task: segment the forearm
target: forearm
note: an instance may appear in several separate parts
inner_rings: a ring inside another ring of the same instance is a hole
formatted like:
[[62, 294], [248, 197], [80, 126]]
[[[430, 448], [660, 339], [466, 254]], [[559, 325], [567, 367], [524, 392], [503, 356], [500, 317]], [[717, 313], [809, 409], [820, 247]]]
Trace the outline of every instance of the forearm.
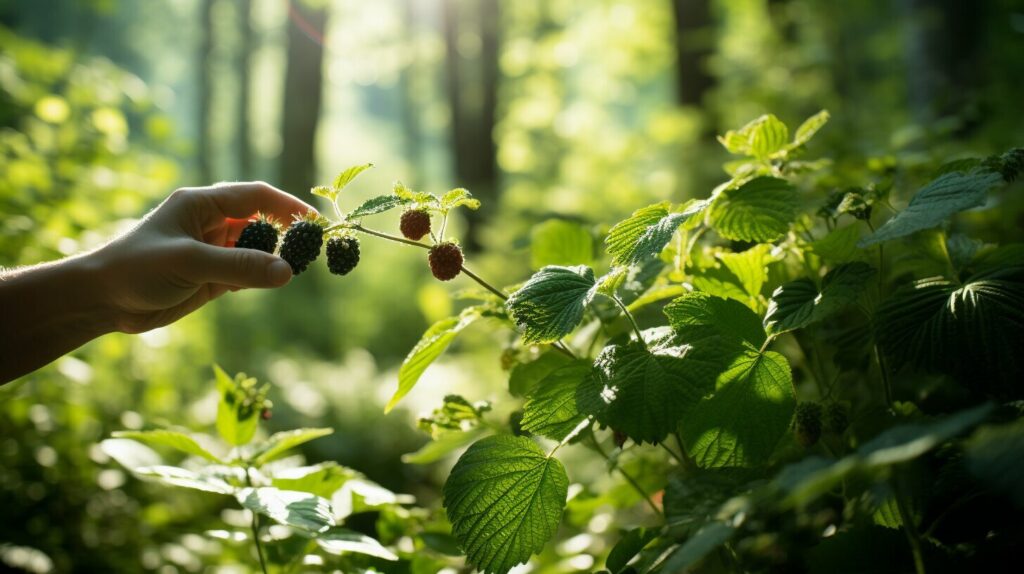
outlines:
[[99, 282], [99, 271], [93, 256], [87, 255], [31, 267], [0, 272], [0, 374], [1, 385], [45, 365], [64, 354], [101, 335], [114, 330], [114, 320], [104, 300]]

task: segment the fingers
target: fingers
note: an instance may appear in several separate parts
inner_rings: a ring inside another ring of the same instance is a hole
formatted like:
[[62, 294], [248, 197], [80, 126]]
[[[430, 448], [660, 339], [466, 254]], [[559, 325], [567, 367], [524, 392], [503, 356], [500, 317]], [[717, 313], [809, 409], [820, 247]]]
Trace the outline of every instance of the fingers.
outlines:
[[209, 221], [219, 222], [225, 219], [247, 219], [257, 212], [272, 216], [286, 224], [291, 221], [293, 215], [316, 211], [312, 206], [283, 191], [263, 182], [239, 182], [237, 183], [223, 183], [208, 187], [195, 189], [194, 193], [209, 200], [218, 212], [209, 214]]
[[292, 276], [292, 271], [288, 263], [278, 257], [256, 250], [218, 247], [197, 242], [194, 253], [189, 257], [188, 269], [183, 273], [191, 280], [201, 284], [213, 283], [228, 287], [253, 288], [270, 288], [283, 286], [289, 282]]

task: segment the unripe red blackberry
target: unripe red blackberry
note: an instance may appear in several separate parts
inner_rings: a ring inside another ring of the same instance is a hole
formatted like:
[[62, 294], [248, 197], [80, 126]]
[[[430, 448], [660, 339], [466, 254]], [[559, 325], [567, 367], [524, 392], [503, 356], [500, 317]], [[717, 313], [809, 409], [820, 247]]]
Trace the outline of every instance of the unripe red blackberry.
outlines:
[[331, 273], [344, 276], [354, 269], [359, 262], [360, 258], [360, 245], [357, 237], [347, 236], [331, 238], [327, 243], [326, 251], [328, 266]]
[[262, 409], [262, 410], [260, 415], [262, 420], [267, 421], [265, 420], [269, 420], [272, 418], [272, 414], [271, 409], [267, 408]]
[[429, 250], [428, 262], [434, 277], [442, 281], [447, 281], [453, 279], [460, 273], [463, 262], [463, 257], [461, 249], [457, 244], [450, 242], [435, 245]]
[[294, 274], [297, 275], [304, 271], [308, 266], [312, 262], [319, 256], [323, 241], [324, 228], [317, 221], [310, 219], [302, 219], [292, 224], [286, 233], [281, 245], [280, 256], [291, 265]]
[[261, 215], [257, 219], [252, 221], [244, 228], [234, 246], [240, 248], [255, 249], [272, 254], [276, 249], [278, 242], [278, 229], [275, 223], [271, 219]]
[[796, 405], [794, 424], [794, 435], [797, 442], [806, 448], [810, 447], [817, 443], [821, 435], [822, 429], [822, 406], [816, 402], [801, 402]]
[[425, 210], [417, 209], [412, 209], [404, 212], [401, 217], [400, 222], [400, 230], [404, 237], [411, 240], [417, 241], [431, 232], [431, 222], [430, 215]]

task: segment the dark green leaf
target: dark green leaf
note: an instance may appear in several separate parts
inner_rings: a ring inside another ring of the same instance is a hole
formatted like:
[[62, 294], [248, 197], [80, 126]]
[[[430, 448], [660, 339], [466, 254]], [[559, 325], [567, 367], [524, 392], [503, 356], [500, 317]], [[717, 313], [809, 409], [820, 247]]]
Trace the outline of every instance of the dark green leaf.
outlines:
[[656, 572], [667, 574], [689, 571], [689, 567], [696, 564], [711, 552], [732, 538], [736, 528], [721, 522], [712, 522], [701, 528], [695, 535], [691, 537], [657, 567]]
[[757, 177], [737, 188], [726, 188], [713, 203], [709, 215], [711, 224], [719, 234], [728, 239], [759, 242], [772, 242], [785, 235], [796, 218], [798, 202], [797, 192], [786, 180], [770, 177]]
[[568, 267], [548, 266], [537, 272], [518, 290], [511, 295], [506, 303], [507, 308], [522, 332], [524, 341], [530, 343], [548, 343], [557, 341], [573, 331], [582, 319], [585, 307], [595, 295], [596, 281], [592, 269], [585, 266]]
[[527, 561], [532, 554], [539, 552], [558, 527], [568, 491], [568, 479], [560, 462], [547, 456], [532, 440], [522, 437], [500, 435], [481, 440], [468, 449], [455, 465], [444, 487], [444, 506], [452, 523], [453, 533], [466, 553], [469, 562], [483, 572], [503, 574], [516, 565]]
[[606, 561], [606, 568], [614, 574], [619, 574], [636, 555], [649, 543], [659, 535], [659, 530], [654, 528], [645, 528], [641, 527], [630, 530], [623, 535], [610, 552]]
[[663, 309], [670, 324], [677, 332], [685, 333], [692, 327], [712, 328], [722, 335], [745, 341], [759, 349], [767, 338], [760, 318], [746, 306], [732, 299], [725, 299], [699, 292], [692, 292], [674, 300]]
[[781, 285], [774, 291], [764, 322], [765, 329], [772, 334], [778, 334], [802, 328], [825, 319], [857, 301], [876, 272], [870, 265], [860, 262], [853, 262], [836, 267], [824, 277], [820, 291], [811, 279], [801, 279]]
[[509, 376], [509, 393], [516, 397], [524, 397], [532, 393], [539, 382], [553, 371], [569, 363], [572, 359], [561, 353], [550, 349], [533, 361], [516, 364], [512, 369]]
[[1008, 495], [1018, 507], [1024, 507], [1024, 421], [1020, 420], [1008, 425], [984, 427], [974, 434], [967, 442], [965, 449], [967, 467], [969, 471], [995, 490]]
[[382, 213], [409, 203], [407, 199], [392, 194], [373, 197], [367, 200], [346, 216], [346, 219], [353, 220], [369, 215]]
[[559, 441], [568, 436], [587, 416], [579, 412], [576, 403], [576, 393], [579, 386], [592, 375], [593, 366], [589, 361], [574, 360], [551, 372], [543, 378], [532, 392], [524, 407], [524, 416], [521, 423], [522, 429]]

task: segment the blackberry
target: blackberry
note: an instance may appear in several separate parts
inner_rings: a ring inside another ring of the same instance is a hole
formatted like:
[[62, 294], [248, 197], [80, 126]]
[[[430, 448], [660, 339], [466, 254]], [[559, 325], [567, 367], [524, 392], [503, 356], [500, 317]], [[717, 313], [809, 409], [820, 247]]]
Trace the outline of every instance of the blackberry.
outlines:
[[457, 244], [450, 242], [438, 244], [430, 248], [428, 260], [433, 276], [442, 281], [447, 281], [453, 279], [460, 273], [463, 260], [462, 252], [460, 248]]
[[843, 434], [849, 425], [849, 408], [846, 403], [836, 402], [832, 402], [826, 406], [824, 414], [824, 428], [827, 432], [839, 435]]
[[291, 265], [294, 274], [297, 275], [306, 270], [309, 264], [319, 256], [323, 240], [324, 228], [314, 219], [302, 219], [292, 224], [286, 233], [281, 245], [280, 256]]
[[821, 435], [822, 429], [822, 408], [820, 404], [816, 402], [801, 402], [796, 405], [794, 424], [794, 432], [795, 438], [799, 444], [806, 448], [812, 446], [817, 443]]
[[327, 242], [326, 251], [328, 266], [331, 273], [338, 275], [346, 275], [356, 267], [360, 259], [360, 246], [357, 238], [349, 236], [333, 237]]
[[236, 248], [256, 249], [268, 253], [274, 253], [278, 243], [278, 228], [271, 219], [261, 216], [255, 220], [251, 221], [242, 231], [238, 239], [235, 244]]
[[400, 221], [400, 230], [404, 237], [411, 240], [417, 241], [431, 232], [431, 222], [430, 215], [424, 210], [413, 209], [405, 211], [402, 215]]

